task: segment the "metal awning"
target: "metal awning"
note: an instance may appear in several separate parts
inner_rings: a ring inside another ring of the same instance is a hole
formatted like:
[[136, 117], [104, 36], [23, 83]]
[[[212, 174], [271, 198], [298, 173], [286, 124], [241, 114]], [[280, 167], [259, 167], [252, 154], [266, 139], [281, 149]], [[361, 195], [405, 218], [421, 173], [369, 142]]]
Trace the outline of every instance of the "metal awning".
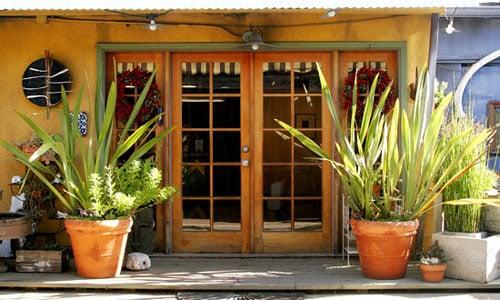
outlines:
[[322, 9], [335, 8], [358, 9], [380, 9], [391, 8], [395, 9], [461, 7], [479, 7], [481, 2], [486, 1], [472, 0], [360, 0], [355, 1], [349, 0], [260, 0], [245, 1], [225, 0], [143, 0], [139, 1], [135, 0], [58, 0], [0, 0], [0, 10], [84, 10], [169, 10], [173, 9], [184, 10], [264, 10], [271, 9]]
[[[240, 74], [240, 70], [241, 68], [240, 63], [234, 62], [217, 62], [212, 64], [214, 75], [224, 74], [229, 75], [236, 75]], [[208, 74], [210, 67], [210, 63], [198, 62], [183, 62], [181, 66], [183, 74], [187, 75]], [[263, 71], [266, 72], [270, 71], [283, 72], [291, 72], [292, 63], [284, 62], [265, 62], [263, 65]], [[314, 62], [298, 62], [294, 64], [294, 73], [308, 73], [317, 69]], [[118, 70], [125, 69], [123, 70], [134, 68], [131, 63], [126, 65], [122, 64], [123, 65], [118, 64]]]

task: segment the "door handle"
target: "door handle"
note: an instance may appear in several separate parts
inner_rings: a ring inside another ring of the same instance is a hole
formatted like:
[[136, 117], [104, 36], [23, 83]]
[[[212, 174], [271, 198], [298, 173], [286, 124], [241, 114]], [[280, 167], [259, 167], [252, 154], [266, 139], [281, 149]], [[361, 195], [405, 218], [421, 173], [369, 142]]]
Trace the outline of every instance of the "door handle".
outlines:
[[243, 164], [241, 165], [245, 167], [249, 166], [249, 160], [247, 159], [242, 159], [241, 164]]

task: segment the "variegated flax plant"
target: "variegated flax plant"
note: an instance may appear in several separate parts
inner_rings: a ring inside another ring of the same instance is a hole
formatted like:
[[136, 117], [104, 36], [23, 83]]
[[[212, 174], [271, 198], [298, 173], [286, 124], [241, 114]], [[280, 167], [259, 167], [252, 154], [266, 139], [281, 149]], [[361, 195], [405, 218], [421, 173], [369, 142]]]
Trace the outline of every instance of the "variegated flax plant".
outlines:
[[[115, 109], [117, 97], [117, 90], [115, 82], [111, 84], [106, 102], [100, 91], [103, 83], [98, 81], [93, 116], [89, 119], [94, 126], [90, 131], [90, 136], [86, 138], [81, 136], [77, 125], [76, 118], [79, 114], [83, 97], [83, 87], [78, 94], [71, 114], [65, 91], [62, 92], [62, 108], [59, 112], [59, 117], [61, 132], [57, 134], [50, 134], [25, 114], [17, 112], [43, 142], [39, 149], [30, 156], [6, 141], [0, 141], [0, 145], [11, 153], [43, 182], [55, 195], [71, 216], [80, 217], [89, 217], [97, 219], [108, 219], [132, 215], [136, 209], [153, 203], [166, 200], [175, 190], [171, 187], [161, 187], [161, 173], [148, 167], [148, 171], [151, 176], [151, 183], [148, 188], [153, 184], [157, 192], [155, 196], [148, 198], [126, 195], [117, 189], [116, 178], [132, 165], [138, 165], [137, 161], [146, 154], [156, 145], [163, 141], [172, 128], [157, 132], [155, 136], [151, 137], [154, 133], [161, 115], [157, 115], [128, 134], [122, 134], [116, 143], [112, 146], [115, 121]], [[37, 159], [51, 148], [55, 153], [55, 162], [62, 176], [63, 191], [51, 182], [56, 175], [53, 171]], [[136, 103], [122, 132], [130, 132], [133, 125], [154, 79], [155, 72], [153, 72]], [[127, 152], [127, 156], [123, 163], [118, 164], [120, 158], [124, 157]], [[121, 207], [126, 209], [118, 211], [112, 207]]]
[[[333, 103], [333, 97], [326, 80], [318, 64], [323, 95], [331, 115], [338, 138], [336, 143], [339, 160], [333, 159], [333, 154], [325, 152], [320, 146], [296, 129], [281, 121], [276, 120], [282, 127], [289, 131], [292, 136], [317, 155], [319, 159], [328, 161], [337, 173], [346, 192], [355, 218], [376, 221], [398, 221], [411, 220], [421, 216], [431, 209], [443, 190], [476, 164], [479, 158], [458, 169], [453, 168], [463, 157], [472, 153], [477, 145], [483, 143], [492, 135], [492, 130], [486, 129], [477, 133], [463, 150], [462, 154], [455, 157], [448, 168], [443, 165], [455, 144], [472, 134], [471, 130], [462, 132], [450, 140], [440, 138], [440, 131], [444, 123], [447, 108], [452, 98], [450, 95], [444, 98], [430, 114], [426, 113], [430, 102], [427, 95], [427, 71], [422, 72], [419, 77], [412, 115], [399, 107], [401, 103], [397, 100], [391, 114], [386, 114], [382, 111], [390, 89], [390, 84], [376, 101], [376, 90], [378, 75], [374, 80], [368, 93], [361, 121], [356, 121], [357, 100], [357, 79], [354, 84], [353, 103], [346, 130], [341, 121], [339, 112]], [[373, 191], [381, 188], [380, 194]]]

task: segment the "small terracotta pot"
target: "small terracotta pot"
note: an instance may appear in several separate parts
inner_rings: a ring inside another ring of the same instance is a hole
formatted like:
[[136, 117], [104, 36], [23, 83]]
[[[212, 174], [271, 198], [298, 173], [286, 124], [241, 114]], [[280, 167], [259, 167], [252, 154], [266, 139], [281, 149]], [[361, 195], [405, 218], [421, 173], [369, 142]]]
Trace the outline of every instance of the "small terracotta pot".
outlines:
[[445, 271], [447, 266], [446, 263], [441, 263], [443, 264], [434, 265], [420, 264], [419, 267], [420, 270], [424, 281], [434, 283], [438, 283], [442, 281], [443, 280]]
[[131, 218], [124, 219], [97, 221], [73, 219], [67, 219], [64, 221], [65, 227], [70, 238], [72, 250], [74, 255], [76, 268], [78, 275], [85, 278], [108, 278], [118, 276], [121, 271], [126, 244], [128, 234], [133, 223]]
[[419, 225], [418, 220], [402, 222], [385, 222], [358, 220], [352, 219], [351, 222], [353, 232], [356, 238], [356, 242], [362, 271], [365, 277], [375, 279], [396, 279], [403, 278], [405, 275], [412, 245]]

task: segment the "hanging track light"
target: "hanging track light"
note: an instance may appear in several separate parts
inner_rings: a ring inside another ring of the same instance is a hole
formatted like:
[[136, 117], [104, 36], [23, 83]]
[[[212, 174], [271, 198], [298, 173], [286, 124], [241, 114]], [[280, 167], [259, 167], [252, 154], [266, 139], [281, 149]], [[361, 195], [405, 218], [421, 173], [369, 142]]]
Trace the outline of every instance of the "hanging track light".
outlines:
[[449, 22], [446, 28], [445, 27], [445, 32], [450, 35], [456, 32], [461, 32], [455, 28], [453, 24], [453, 18], [451, 18], [450, 17]]
[[156, 22], [156, 19], [161, 16], [166, 15], [174, 11], [175, 10], [169, 10], [159, 13], [141, 14], [137, 14], [118, 11], [112, 10], [106, 10], [106, 11], [118, 14], [129, 17], [138, 18], [142, 20], [146, 19], [149, 21], [143, 26], [148, 29], [152, 31], [156, 31], [161, 25]]
[[323, 18], [332, 18], [334, 17], [339, 13], [340, 9], [338, 8], [329, 8], [331, 9], [327, 9], [325, 13], [320, 17]]
[[155, 19], [159, 16], [154, 14], [150, 14], [146, 16], [149, 21], [149, 25], [148, 23], [146, 26], [149, 30], [153, 31], [157, 30], [159, 26], [156, 22]]
[[446, 33], [450, 35], [456, 32], [460, 32], [460, 30], [457, 30], [454, 26], [454, 22], [453, 22], [455, 14], [457, 10], [457, 8], [455, 8], [455, 9], [452, 16], [450, 17], [446, 15], [446, 13], [445, 12], [445, 17], [448, 22], [448, 24], [446, 28], [444, 29]]
[[251, 28], [251, 29], [243, 33], [242, 37], [243, 43], [243, 44], [239, 46], [239, 49], [246, 50], [254, 50], [252, 51], [270, 49], [274, 48], [273, 46], [264, 42], [263, 38], [263, 34], [261, 30], [255, 28]]

